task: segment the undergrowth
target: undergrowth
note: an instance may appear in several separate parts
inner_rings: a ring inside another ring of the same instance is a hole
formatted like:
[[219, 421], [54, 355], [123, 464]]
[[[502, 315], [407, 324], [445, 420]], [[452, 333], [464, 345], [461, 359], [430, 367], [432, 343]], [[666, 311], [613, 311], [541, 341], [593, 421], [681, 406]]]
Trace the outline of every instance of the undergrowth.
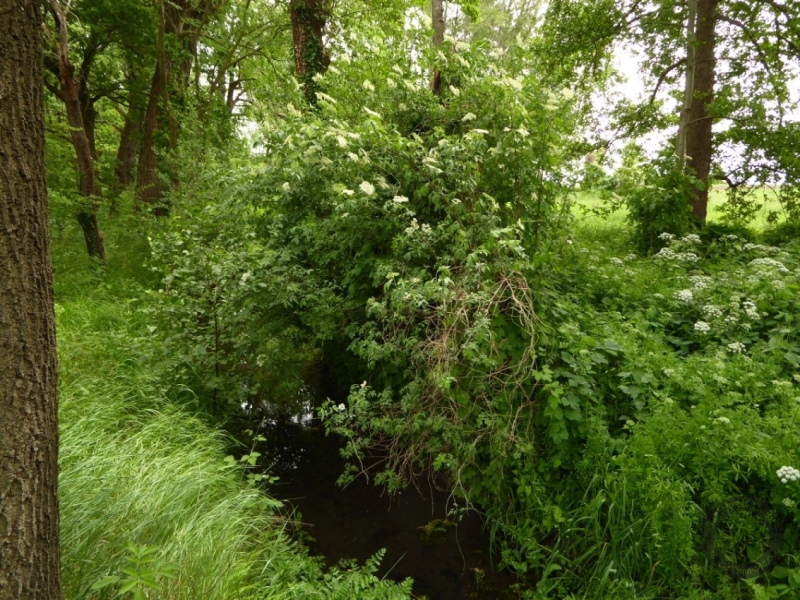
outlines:
[[368, 598], [392, 600], [410, 597], [410, 581], [398, 586], [375, 578], [380, 554], [363, 566], [353, 564], [328, 570], [287, 535], [287, 521], [280, 503], [246, 480], [238, 461], [226, 457], [233, 441], [170, 399], [169, 376], [148, 360], [149, 329], [138, 299], [149, 275], [143, 266], [143, 227], [129, 228], [123, 221], [110, 224], [106, 240], [110, 258], [108, 270], [91, 267], [82, 254], [76, 230], [54, 238], [54, 260], [57, 272], [57, 308], [60, 373], [60, 493], [64, 595], [71, 600], [115, 598], [119, 585], [96, 591], [91, 588], [105, 578], [123, 576], [130, 559], [130, 545], [151, 549], [175, 577], [154, 577], [159, 589], [143, 589], [150, 599], [333, 599]]

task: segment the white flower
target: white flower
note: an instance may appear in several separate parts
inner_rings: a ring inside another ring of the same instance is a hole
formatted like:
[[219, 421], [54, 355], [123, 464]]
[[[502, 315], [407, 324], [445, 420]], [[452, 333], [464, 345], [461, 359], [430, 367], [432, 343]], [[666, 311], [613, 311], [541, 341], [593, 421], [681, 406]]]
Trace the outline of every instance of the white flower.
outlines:
[[239, 284], [242, 286], [246, 285], [246, 284], [248, 280], [252, 275], [251, 271], [247, 271], [241, 276]]
[[369, 196], [373, 195], [375, 191], [375, 187], [369, 181], [364, 181], [359, 185], [359, 189]]
[[725, 317], [724, 322], [730, 324], [734, 324], [738, 322], [738, 318], [733, 315], [729, 315]]
[[473, 120], [477, 118], [475, 114], [469, 112], [462, 118], [462, 122], [472, 121]]
[[777, 270], [782, 273], [789, 273], [789, 269], [785, 265], [779, 261], [771, 258], [756, 258], [750, 262], [750, 266], [759, 266], [769, 268], [773, 268]]
[[345, 411], [346, 409], [346, 408], [345, 404], [341, 403], [336, 408], [340, 411]]
[[386, 81], [387, 84], [390, 89], [395, 89], [397, 88], [397, 84], [395, 80], [391, 78], [387, 78]]
[[749, 318], [753, 320], [759, 320], [760, 316], [756, 304], [750, 300], [742, 302], [742, 307]]
[[722, 310], [717, 307], [713, 305], [705, 305], [702, 309], [704, 315], [709, 318], [712, 319], [718, 318], [722, 316]]
[[785, 498], [781, 501], [785, 506], [791, 508], [795, 506], [795, 502], [791, 499], [789, 498]]
[[664, 232], [659, 235], [658, 238], [665, 241], [672, 241], [675, 237], [674, 235], [670, 233]]
[[688, 243], [693, 243], [697, 244], [701, 243], [701, 240], [699, 236], [695, 234], [689, 234], [681, 238], [681, 240]]
[[703, 321], [699, 321], [694, 324], [694, 330], [702, 334], [707, 334], [710, 330], [710, 326], [707, 322]]
[[660, 300], [664, 300], [665, 298], [665, 296], [663, 294], [659, 293], [654, 293], [653, 296], [656, 299]]
[[688, 278], [692, 283], [693, 287], [697, 289], [707, 289], [712, 281], [713, 283], [713, 278], [705, 276], [692, 276]]
[[623, 260], [616, 257], [612, 257], [610, 260], [611, 263], [617, 265], [622, 265], [624, 264]]
[[284, 182], [282, 186], [283, 191], [285, 192], [289, 192], [290, 190], [290, 185], [288, 182]]
[[637, 257], [637, 255], [633, 254], [629, 254], [624, 257], [625, 262], [626, 261], [632, 261], [636, 259]]
[[406, 196], [397, 195], [393, 197], [393, 202], [400, 204], [407, 203], [409, 200]]
[[655, 259], [671, 260], [675, 260], [677, 256], [674, 251], [669, 248], [663, 248], [657, 253], [654, 256]]
[[675, 373], [674, 369], [668, 368], [664, 368], [663, 370], [662, 368], [662, 373], [667, 377], [671, 377]]
[[684, 289], [679, 291], [674, 294], [674, 296], [678, 301], [686, 303], [691, 303], [693, 300], [693, 294], [692, 290], [688, 289]]
[[460, 90], [457, 88], [451, 85], [450, 84], [449, 88], [452, 94], [457, 97], [460, 95]]
[[786, 484], [790, 481], [795, 481], [800, 480], [800, 471], [792, 467], [788, 466], [782, 466], [776, 473], [778, 477], [782, 483]]
[[722, 424], [730, 424], [730, 419], [726, 417], [719, 417], [715, 419], [714, 418], [714, 422]]
[[689, 252], [687, 253], [680, 253], [676, 255], [677, 259], [680, 261], [690, 262], [695, 263], [693, 262], [698, 262], [699, 258], [695, 253]]
[[341, 192], [342, 195], [351, 196], [355, 193], [353, 190], [347, 189], [343, 189]]
[[734, 342], [727, 345], [728, 351], [732, 353], [743, 353], [746, 348], [745, 344], [738, 342]]
[[369, 80], [365, 80], [362, 85], [363, 89], [369, 92], [373, 92], [375, 91], [375, 87], [374, 86]]

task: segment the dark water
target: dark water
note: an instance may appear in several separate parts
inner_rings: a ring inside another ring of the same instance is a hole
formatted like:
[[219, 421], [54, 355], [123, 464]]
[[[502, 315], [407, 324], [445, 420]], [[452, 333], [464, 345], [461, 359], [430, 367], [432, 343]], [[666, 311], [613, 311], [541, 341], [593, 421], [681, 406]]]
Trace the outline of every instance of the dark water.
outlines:
[[270, 493], [295, 508], [301, 521], [298, 533], [314, 555], [323, 555], [330, 566], [344, 559], [356, 559], [361, 563], [383, 548], [387, 550], [378, 575], [399, 581], [409, 577], [414, 579], [414, 595], [432, 600], [444, 600], [517, 598], [518, 594], [507, 589], [514, 582], [506, 572], [497, 572], [493, 567], [499, 559], [490, 555], [489, 536], [476, 512], [469, 512], [460, 518], [448, 513], [454, 506], [448, 493], [436, 489], [427, 481], [420, 482], [419, 489], [410, 488], [391, 496], [362, 477], [343, 489], [335, 483], [345, 467], [339, 454], [340, 440], [325, 435], [321, 424], [308, 413], [299, 417], [277, 416], [266, 421], [261, 432], [268, 440], [263, 449], [270, 474], [280, 477], [279, 482], [270, 487]]

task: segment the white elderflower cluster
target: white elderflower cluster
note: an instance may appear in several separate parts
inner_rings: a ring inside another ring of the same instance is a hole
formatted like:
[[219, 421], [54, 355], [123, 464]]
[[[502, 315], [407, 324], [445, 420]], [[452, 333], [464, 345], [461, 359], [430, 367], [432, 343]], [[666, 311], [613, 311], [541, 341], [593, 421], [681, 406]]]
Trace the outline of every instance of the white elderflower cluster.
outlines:
[[727, 315], [724, 320], [725, 323], [730, 324], [734, 324], [738, 323], [738, 319], [739, 318], [734, 315]]
[[780, 280], [775, 280], [771, 282], [772, 287], [775, 289], [783, 289], [786, 287], [786, 283], [784, 281]]
[[681, 241], [689, 243], [698, 244], [702, 243], [700, 237], [696, 234], [688, 234], [682, 238], [681, 237]]
[[715, 419], [714, 420], [715, 423], [724, 424], [730, 424], [731, 422], [729, 418], [722, 416], [724, 417], [719, 417]]
[[725, 241], [732, 242], [739, 240], [739, 236], [733, 234], [729, 234], [722, 237]]
[[757, 258], [749, 262], [750, 266], [760, 267], [773, 268], [782, 273], [789, 273], [789, 269], [785, 265], [779, 261], [771, 258]]
[[705, 334], [709, 332], [711, 328], [707, 322], [703, 321], [697, 321], [694, 325], [694, 330], [702, 334]]
[[720, 318], [723, 314], [721, 309], [713, 305], [706, 305], [701, 308], [703, 313], [707, 318], [712, 319]]
[[695, 263], [699, 260], [698, 255], [692, 252], [682, 253], [677, 253], [670, 249], [665, 247], [653, 256], [655, 259], [664, 260]]
[[632, 261], [636, 259], [638, 255], [634, 254], [629, 254], [624, 257], [625, 262], [626, 261]]
[[800, 480], [800, 471], [792, 467], [788, 466], [783, 466], [776, 472], [778, 477], [783, 484], [787, 484], [791, 481], [795, 481]]
[[759, 320], [760, 316], [756, 305], [754, 302], [747, 300], [742, 303], [742, 307], [747, 316], [752, 320]]
[[745, 344], [738, 342], [734, 342], [727, 345], [728, 351], [732, 353], [737, 354], [744, 352], [746, 348]]
[[674, 240], [675, 236], [672, 234], [665, 232], [660, 234], [659, 234], [658, 238], [664, 241], [670, 241]]
[[781, 501], [785, 506], [791, 508], [795, 506], [795, 502], [791, 499], [789, 498], [785, 498]]
[[375, 188], [373, 184], [367, 181], [363, 181], [359, 186], [359, 189], [367, 195], [370, 196], [375, 193]]
[[675, 299], [681, 302], [687, 303], [691, 303], [694, 299], [692, 290], [688, 289], [677, 291], [674, 295]]
[[690, 276], [689, 279], [695, 289], [707, 289], [713, 281], [713, 277], [703, 276]]
[[612, 257], [610, 260], [610, 261], [612, 264], [620, 266], [624, 264], [624, 261], [621, 259], [616, 257]]

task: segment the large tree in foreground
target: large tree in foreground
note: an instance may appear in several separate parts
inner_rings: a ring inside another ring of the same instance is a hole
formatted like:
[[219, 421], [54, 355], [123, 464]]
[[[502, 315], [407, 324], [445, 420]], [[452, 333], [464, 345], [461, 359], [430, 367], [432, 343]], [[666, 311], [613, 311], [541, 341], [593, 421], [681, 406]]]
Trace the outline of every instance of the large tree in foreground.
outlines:
[[42, 5], [36, 0], [9, 0], [0, 5], [0, 463], [0, 598], [19, 600], [57, 600], [61, 598], [59, 571], [59, 527], [57, 493], [57, 459], [58, 441], [55, 334], [52, 279], [47, 226], [47, 196], [44, 154]]

